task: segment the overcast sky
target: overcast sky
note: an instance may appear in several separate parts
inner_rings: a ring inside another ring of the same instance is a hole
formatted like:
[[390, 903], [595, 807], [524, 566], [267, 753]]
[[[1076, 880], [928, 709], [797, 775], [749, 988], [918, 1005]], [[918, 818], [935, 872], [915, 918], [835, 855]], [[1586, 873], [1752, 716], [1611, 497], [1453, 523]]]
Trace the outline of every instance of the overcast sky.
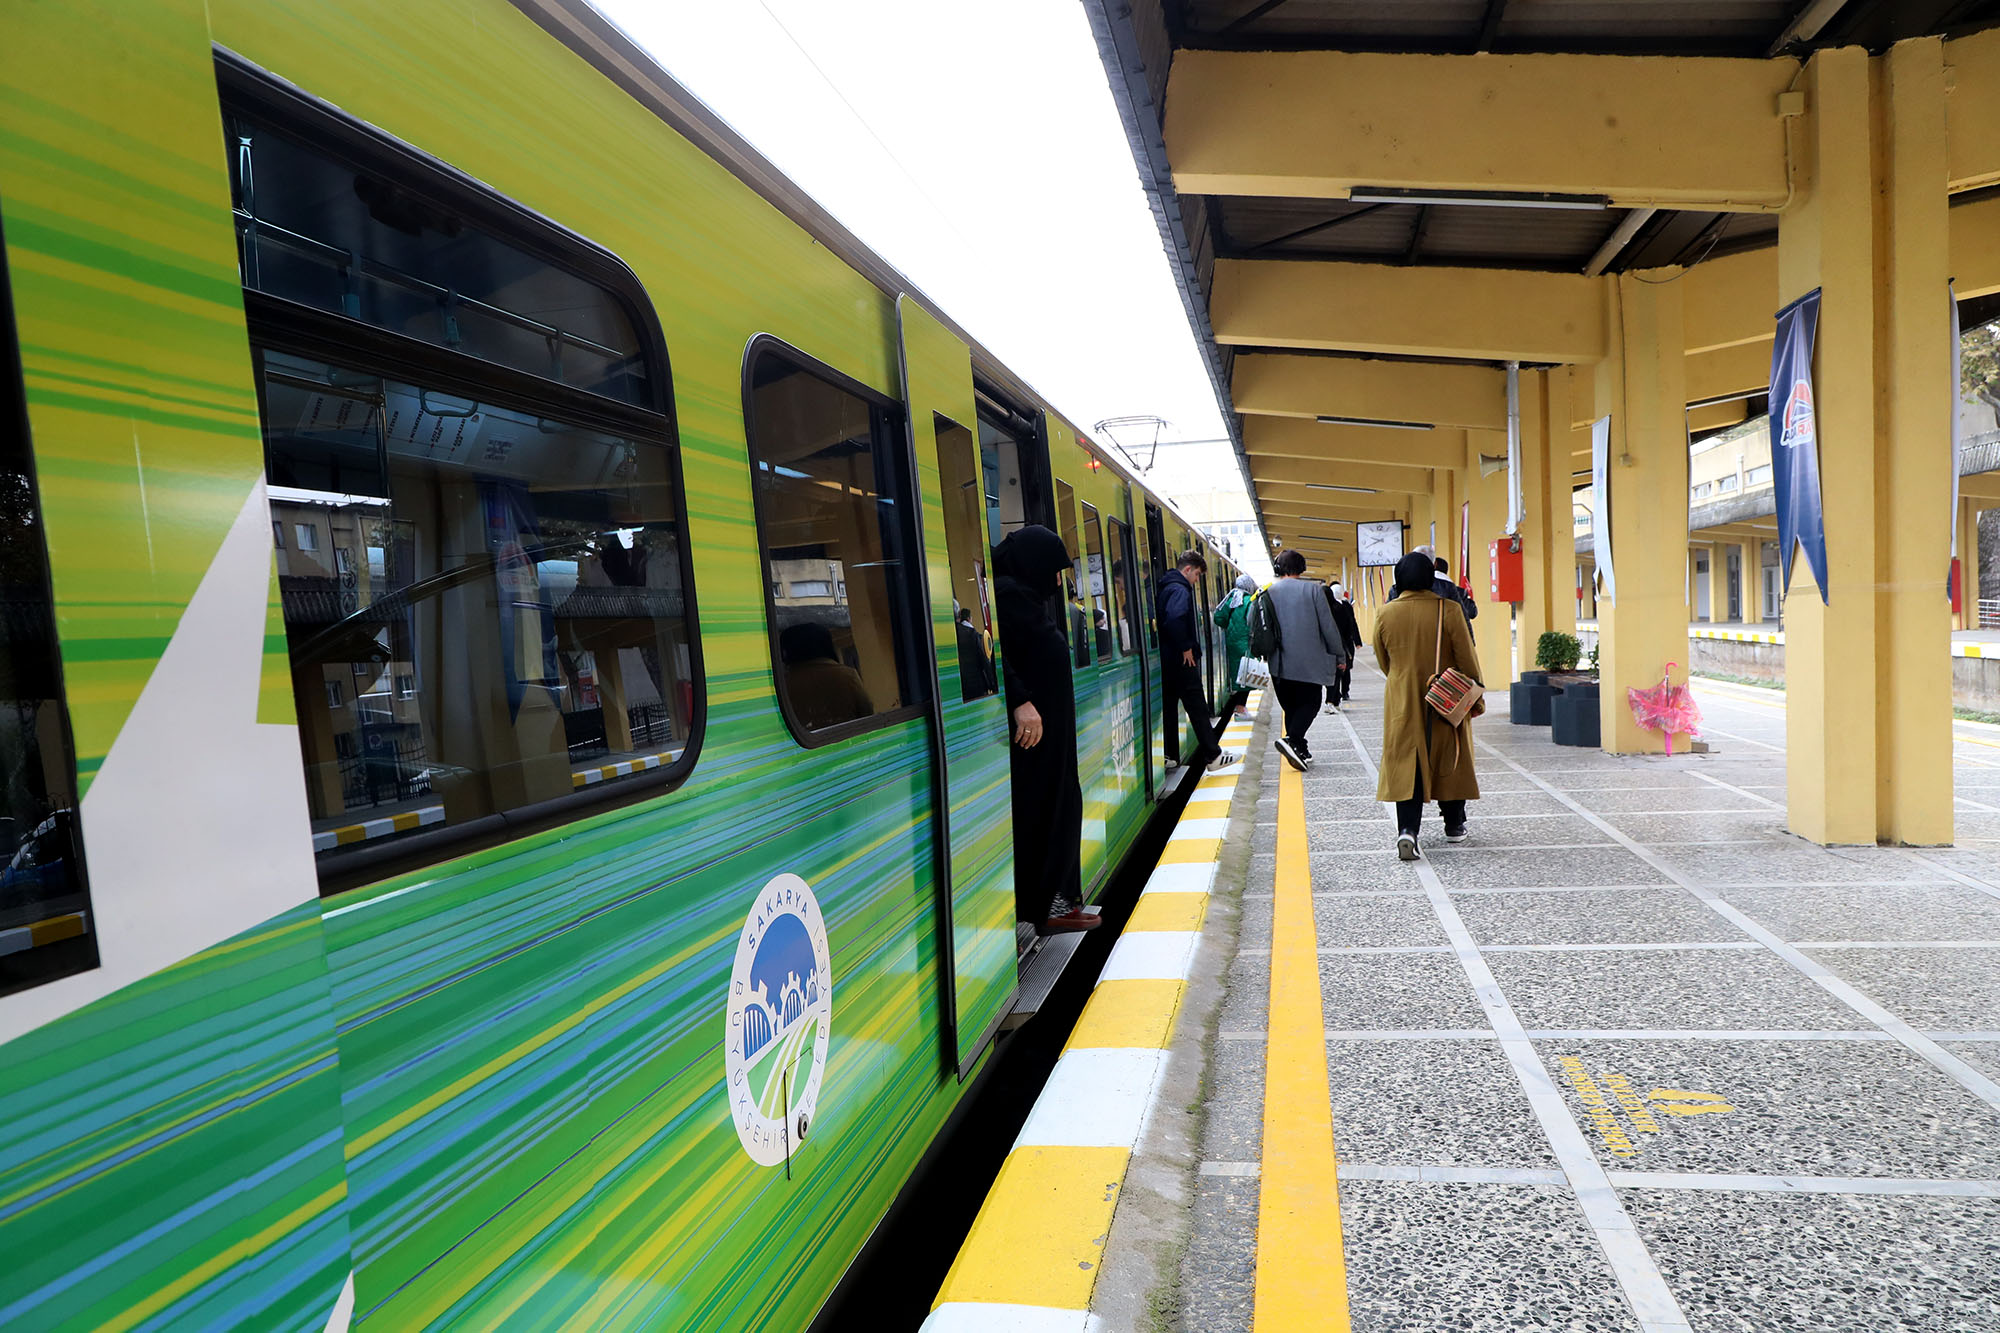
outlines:
[[[1219, 438], [1223, 424], [1135, 169], [1080, 0], [608, 0], [592, 0], [671, 73], [1071, 420], [1087, 429], [1103, 418], [1144, 414], [1168, 418], [1175, 439]], [[1161, 451], [1153, 482], [1172, 495], [1219, 486], [1241, 494], [1240, 473], [1226, 444]]]

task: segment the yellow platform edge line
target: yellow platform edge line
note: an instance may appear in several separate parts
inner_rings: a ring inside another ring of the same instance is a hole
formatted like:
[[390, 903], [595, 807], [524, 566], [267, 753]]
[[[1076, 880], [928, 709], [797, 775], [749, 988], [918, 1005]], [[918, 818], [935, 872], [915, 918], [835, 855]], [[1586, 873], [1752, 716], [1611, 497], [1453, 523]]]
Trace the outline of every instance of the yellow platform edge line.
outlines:
[[1252, 1325], [1254, 1333], [1284, 1333], [1305, 1329], [1349, 1333], [1351, 1326], [1326, 1059], [1325, 1030], [1306, 834], [1302, 776], [1287, 766], [1280, 774], [1265, 1092]]
[[1215, 862], [1218, 858], [1222, 840], [1218, 838], [1196, 838], [1167, 843], [1158, 861], [1157, 865], [1182, 864], [1203, 864]]
[[1171, 979], [1117, 979], [1101, 982], [1094, 990], [1067, 1043], [1064, 1051], [1083, 1049], [1163, 1049], [1167, 1048], [1185, 989], [1184, 981]]
[[1005, 1161], [931, 1308], [954, 1302], [1016, 1304], [1087, 1311], [1115, 1206], [1130, 1158], [1130, 1150], [1119, 1147], [1025, 1146], [1015, 1148]]
[[1209, 894], [1194, 892], [1143, 893], [1123, 928], [1127, 932], [1178, 931], [1197, 931], [1201, 929]]

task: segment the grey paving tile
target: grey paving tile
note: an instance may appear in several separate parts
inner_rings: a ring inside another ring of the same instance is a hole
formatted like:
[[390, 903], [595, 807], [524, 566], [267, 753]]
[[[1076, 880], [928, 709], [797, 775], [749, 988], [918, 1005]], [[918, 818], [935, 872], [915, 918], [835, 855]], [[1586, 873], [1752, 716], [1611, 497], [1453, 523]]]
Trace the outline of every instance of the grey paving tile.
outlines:
[[1274, 899], [1267, 897], [1245, 898], [1241, 904], [1241, 915], [1238, 930], [1238, 948], [1267, 948], [1271, 946], [1273, 934]]
[[[1543, 1041], [1537, 1047], [1599, 1156], [1612, 1169], [1736, 1174], [1967, 1179], [2000, 1179], [2000, 1115], [1919, 1056], [1895, 1042], [1671, 1040]], [[1615, 1101], [1620, 1092], [1639, 1103], [1608, 1108], [1628, 1142], [1609, 1143], [1590, 1118], [1567, 1060], [1576, 1060], [1599, 1093]], [[1671, 1092], [1707, 1093], [1722, 1099], [1723, 1110], [1690, 1110], [1705, 1103], [1673, 1099]]]
[[1870, 1024], [1769, 952], [1744, 950], [1606, 951], [1565, 953], [1489, 953], [1484, 956], [1524, 1026], [1530, 1029], [1697, 1029], [1866, 1030]]
[[1311, 883], [1315, 891], [1421, 890], [1422, 886], [1416, 866], [1398, 861], [1392, 845], [1380, 853], [1360, 852], [1318, 855], [1312, 858]]
[[1745, 934], [1678, 886], [1664, 885], [1653, 889], [1501, 894], [1462, 894], [1452, 900], [1477, 944], [1671, 943], [1743, 940]]
[[1305, 813], [1308, 826], [1324, 820], [1351, 820], [1392, 822], [1381, 804], [1372, 795], [1357, 797], [1351, 796], [1323, 798], [1309, 792], [1305, 804]]
[[1682, 771], [1651, 760], [1631, 760], [1627, 759], [1613, 766], [1592, 770], [1549, 771], [1540, 765], [1526, 765], [1551, 786], [1568, 793], [1657, 788], [1692, 789], [1698, 786], [1708, 786]]
[[1885, 883], [1937, 880], [1937, 873], [1888, 848], [1821, 849], [1790, 838], [1786, 845], [1749, 847], [1683, 847], [1658, 849], [1657, 854], [1680, 872], [1706, 884], [1766, 884], [1824, 882]]
[[1255, 1242], [1260, 1182], [1256, 1178], [1196, 1177], [1193, 1194], [1191, 1239], [1181, 1263], [1177, 1328], [1219, 1333], [1249, 1333], [1254, 1302]]
[[2000, 1042], [1959, 1042], [1941, 1042], [1945, 1049], [1987, 1076], [2000, 1082]]
[[[1579, 848], [1558, 853], [1481, 848], [1476, 841], [1467, 845], [1470, 855], [1462, 853], [1434, 858], [1434, 866], [1444, 888], [1502, 888], [1523, 886], [1668, 883], [1668, 879], [1634, 854], [1620, 847]], [[1431, 833], [1440, 831], [1432, 821]]]
[[1225, 994], [1218, 1018], [1218, 1027], [1223, 1030], [1256, 1030], [1265, 1027], [1269, 997], [1269, 954], [1239, 953], [1229, 966], [1225, 981]]
[[1382, 813], [1378, 805], [1378, 816], [1362, 821], [1307, 820], [1307, 838], [1309, 850], [1316, 855], [1361, 850], [1376, 850], [1393, 849], [1396, 831], [1393, 819]]
[[1446, 945], [1449, 939], [1426, 898], [1416, 896], [1394, 897], [1316, 897], [1313, 906], [1318, 946], [1323, 947], [1385, 947]]
[[1970, 1031], [2000, 1030], [2000, 949], [1981, 948], [1965, 949], [1886, 948], [1813, 950], [1807, 952], [1839, 976], [1919, 1029]]
[[[1926, 848], [1910, 857], [1919, 866], [1943, 867], [2000, 889], [2000, 857], [1988, 850], [1974, 850], [1950, 848]], [[2000, 788], [1993, 793], [1996, 802], [2000, 802]], [[1938, 877], [1934, 869], [1930, 877]]]
[[1329, 1080], [1337, 1157], [1348, 1162], [1551, 1168], [1557, 1165], [1514, 1071], [1496, 1042], [1473, 1040], [1397, 1041], [1339, 1040], [1328, 1043]]
[[[1612, 839], [1585, 819], [1571, 814], [1559, 814], [1539, 818], [1486, 820], [1482, 818], [1484, 804], [1483, 800], [1469, 803], [1467, 815], [1471, 837], [1468, 843], [1459, 845], [1445, 844], [1440, 836], [1429, 846], [1443, 854], [1463, 856], [1477, 852], [1514, 847], [1585, 846], [1612, 846]], [[1424, 824], [1434, 835], [1442, 831], [1441, 817], [1435, 805], [1429, 805], [1424, 816]]]
[[1698, 1333], [1988, 1333], [2000, 1324], [2000, 1200], [1621, 1190], [1639, 1233]]
[[1788, 941], [1813, 940], [1922, 940], [1977, 939], [2000, 940], [2000, 900], [1954, 883], [1806, 887], [1730, 888], [1719, 896]]
[[1464, 1029], [1484, 1026], [1486, 1021], [1455, 954], [1383, 954], [1379, 955], [1322, 955], [1319, 961], [1325, 1026], [1346, 1030], [1375, 1029]]
[[1638, 1328], [1569, 1191], [1554, 1186], [1501, 1186], [1353, 1180], [1340, 1186], [1354, 1333], [1518, 1333], [1522, 1330], [1574, 1330], [1578, 1333], [1635, 1333]]
[[1710, 841], [1759, 839], [1776, 846], [1791, 845], [1782, 823], [1782, 811], [1758, 809], [1747, 813], [1721, 814], [1637, 814], [1612, 812], [1600, 816], [1626, 836], [1644, 844], [1668, 844]]
[[1706, 812], [1719, 811], [1736, 813], [1764, 811], [1776, 822], [1777, 814], [1740, 796], [1705, 783], [1690, 782], [1683, 788], [1663, 790], [1598, 789], [1565, 793], [1585, 808], [1608, 818], [1619, 812], [1665, 813], [1670, 812]]
[[1202, 1138], [1203, 1160], [1256, 1162], [1260, 1158], [1266, 1044], [1260, 1040], [1217, 1040], [1213, 1044], [1205, 1072], [1202, 1097], [1205, 1120]]

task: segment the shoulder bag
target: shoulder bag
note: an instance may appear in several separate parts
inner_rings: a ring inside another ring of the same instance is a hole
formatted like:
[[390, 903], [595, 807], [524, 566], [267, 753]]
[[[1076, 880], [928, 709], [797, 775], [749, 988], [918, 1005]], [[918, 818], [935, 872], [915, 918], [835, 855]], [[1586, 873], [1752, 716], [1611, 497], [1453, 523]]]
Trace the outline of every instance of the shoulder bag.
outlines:
[[1442, 667], [1442, 631], [1446, 608], [1441, 599], [1436, 642], [1434, 673], [1426, 691], [1425, 700], [1429, 707], [1448, 723], [1455, 727], [1463, 723], [1485, 692], [1485, 687], [1463, 672]]

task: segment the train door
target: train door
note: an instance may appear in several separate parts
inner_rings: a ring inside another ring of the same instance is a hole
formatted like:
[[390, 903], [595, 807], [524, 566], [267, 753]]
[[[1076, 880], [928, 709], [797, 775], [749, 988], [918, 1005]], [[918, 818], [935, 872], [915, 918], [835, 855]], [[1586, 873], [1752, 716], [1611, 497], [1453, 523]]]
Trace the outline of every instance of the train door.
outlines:
[[965, 1078], [1011, 1008], [1017, 987], [1008, 742], [1009, 728], [993, 650], [996, 636], [989, 592], [987, 514], [970, 353], [964, 342], [906, 294], [898, 299], [904, 389], [919, 493], [923, 566], [930, 605], [931, 648], [936, 682], [931, 719], [941, 1002], [950, 1065]]
[[1114, 596], [1116, 600], [1119, 647], [1128, 657], [1128, 667], [1135, 673], [1138, 709], [1134, 741], [1142, 791], [1152, 795], [1156, 766], [1152, 761], [1153, 705], [1150, 684], [1151, 647], [1146, 633], [1151, 621], [1145, 612], [1137, 577], [1140, 564], [1134, 533], [1130, 485], [1120, 482], [1118, 489], [1117, 513], [1108, 530]]
[[1146, 558], [1144, 593], [1147, 611], [1144, 617], [1150, 643], [1150, 694], [1158, 703], [1159, 724], [1153, 731], [1153, 770], [1164, 776], [1166, 766], [1178, 759], [1177, 709], [1167, 699], [1165, 673], [1159, 646], [1156, 589], [1159, 576], [1168, 566], [1163, 513], [1159, 507], [1149, 501], [1144, 505], [1145, 525], [1144, 535]]

